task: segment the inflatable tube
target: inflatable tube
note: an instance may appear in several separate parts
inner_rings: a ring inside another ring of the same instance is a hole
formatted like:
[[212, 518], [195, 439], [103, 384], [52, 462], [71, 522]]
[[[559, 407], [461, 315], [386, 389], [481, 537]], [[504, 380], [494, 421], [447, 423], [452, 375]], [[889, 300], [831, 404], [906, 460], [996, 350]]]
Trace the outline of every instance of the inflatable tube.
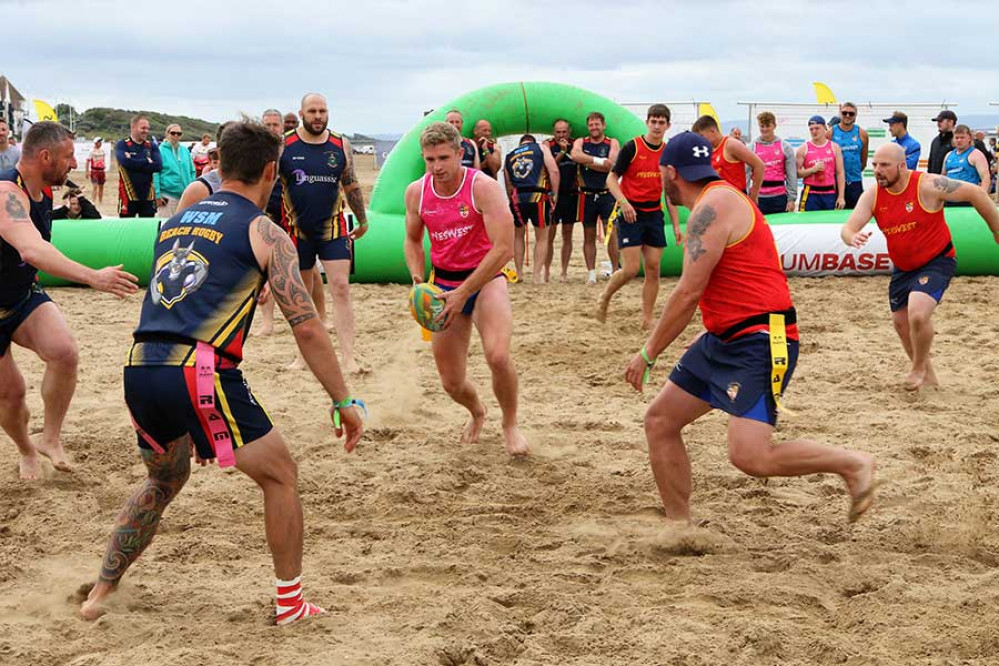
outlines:
[[[100, 268], [111, 265], [123, 264], [123, 269], [137, 276], [142, 286], [148, 284], [153, 258], [154, 244], [160, 221], [152, 218], [140, 218], [122, 219], [107, 218], [95, 220], [53, 220], [52, 242], [61, 252], [71, 259], [92, 268]], [[70, 282], [41, 272], [38, 277], [43, 286], [67, 286]]]

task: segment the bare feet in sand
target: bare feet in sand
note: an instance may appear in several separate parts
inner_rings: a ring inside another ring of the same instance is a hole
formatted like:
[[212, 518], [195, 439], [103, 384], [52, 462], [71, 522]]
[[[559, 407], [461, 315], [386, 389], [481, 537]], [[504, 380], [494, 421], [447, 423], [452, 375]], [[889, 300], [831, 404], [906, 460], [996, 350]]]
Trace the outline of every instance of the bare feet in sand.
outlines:
[[934, 387], [939, 386], [939, 382], [936, 376], [931, 364], [928, 362], [923, 370], [918, 370], [913, 367], [907, 375], [903, 385], [906, 391], [916, 391], [924, 387]]
[[74, 471], [69, 462], [61, 442], [58, 441], [54, 444], [48, 443], [42, 438], [38, 438], [33, 441], [35, 447], [38, 452], [48, 458], [52, 463], [55, 469], [62, 472], [72, 473]]
[[43, 471], [40, 459], [36, 453], [33, 453], [29, 456], [21, 456], [19, 462], [19, 479], [26, 481], [35, 481], [43, 478]]
[[597, 307], [595, 314], [596, 319], [601, 323], [605, 323], [606, 321], [609, 304], [609, 300], [602, 294], [598, 301]]
[[306, 366], [304, 359], [300, 356], [296, 356], [295, 360], [290, 364], [286, 367], [290, 370], [296, 371], [305, 370]]
[[877, 484], [875, 477], [875, 463], [873, 457], [864, 453], [858, 453], [860, 462], [858, 469], [852, 476], [845, 478], [851, 497], [851, 504], [848, 516], [849, 523], [856, 522], [873, 504], [875, 491]]
[[257, 334], [260, 336], [271, 336], [274, 332], [274, 326], [273, 322], [264, 322], [261, 326]]
[[652, 329], [655, 323], [653, 319], [645, 319], [643, 318], [641, 326], [642, 330], [647, 331]]
[[520, 457], [527, 456], [530, 452], [529, 445], [525, 437], [521, 434], [516, 426], [504, 428], [505, 447], [511, 456]]
[[88, 583], [83, 585], [77, 590], [76, 597], [81, 598], [85, 596], [85, 600], [81, 603], [80, 615], [84, 620], [91, 621], [95, 621], [107, 613], [107, 609], [104, 604], [105, 598], [115, 589], [107, 583], [98, 583], [96, 584]]
[[335, 332], [335, 325], [331, 317], [324, 320], [324, 325], [328, 333], [329, 332]]
[[463, 429], [461, 440], [462, 444], [472, 444], [477, 443], [480, 434], [485, 422], [486, 414], [485, 407], [480, 403], [477, 410], [472, 413], [472, 416]]

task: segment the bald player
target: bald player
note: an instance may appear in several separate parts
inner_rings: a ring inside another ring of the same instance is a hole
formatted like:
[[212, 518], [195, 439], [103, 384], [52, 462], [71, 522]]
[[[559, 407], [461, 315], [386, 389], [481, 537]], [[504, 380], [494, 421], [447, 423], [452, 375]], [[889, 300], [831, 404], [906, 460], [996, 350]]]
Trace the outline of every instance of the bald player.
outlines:
[[[285, 223], [296, 239], [302, 274], [307, 287], [312, 289], [317, 256], [325, 270], [332, 302], [332, 317], [346, 369], [351, 373], [359, 370], [354, 354], [354, 321], [349, 282], [353, 244], [363, 236], [368, 226], [363, 195], [355, 173], [351, 147], [347, 138], [328, 129], [329, 112], [325, 96], [310, 92], [302, 98], [300, 113], [303, 125], [285, 136], [284, 149], [280, 161], [280, 177], [283, 190]], [[348, 230], [343, 211], [345, 202], [357, 219], [355, 229]]]
[[757, 207], [738, 189], [718, 178], [711, 164], [709, 142], [690, 131], [670, 139], [662, 155], [664, 189], [670, 201], [690, 208], [682, 274], [646, 344], [627, 366], [625, 378], [635, 389], [641, 391], [658, 356], [683, 333], [699, 306], [705, 330], [688, 348], [670, 374], [669, 379], [645, 412], [645, 427], [651, 466], [668, 519], [690, 521], [691, 465], [682, 436], [683, 429], [715, 408], [728, 413], [728, 455], [733, 465], [754, 477], [793, 476], [830, 472], [843, 477], [852, 499], [847, 519], [855, 522], [873, 502], [875, 464], [869, 455], [801, 439], [776, 443], [772, 440], [782, 394], [794, 370], [799, 353], [795, 310], [770, 227]]
[[[481, 169], [481, 163], [479, 150], [476, 143], [466, 137], [462, 136], [462, 156], [461, 160], [462, 166], [478, 169]], [[458, 109], [452, 109], [447, 112], [444, 121], [456, 128], [459, 134], [462, 134], [463, 128], [463, 117], [461, 113]]]
[[956, 256], [943, 210], [947, 202], [969, 202], [986, 223], [999, 244], [999, 214], [985, 191], [975, 185], [907, 169], [905, 149], [897, 143], [883, 144], [876, 150], [872, 164], [878, 187], [864, 191], [840, 234], [845, 244], [857, 248], [863, 247], [871, 235], [864, 227], [873, 217], [886, 238], [889, 256], [894, 266], [889, 288], [889, 301], [894, 327], [912, 364], [903, 384], [906, 390], [915, 391], [924, 386], [935, 386], [939, 383], [930, 359], [930, 349], [934, 334], [932, 317], [956, 270]]
[[[706, 138], [712, 146], [712, 165], [718, 175], [742, 192], [748, 192], [750, 198], [754, 203], [758, 202], [759, 191], [763, 183], [765, 172], [765, 165], [761, 158], [739, 140], [730, 136], [723, 136], [717, 122], [712, 116], [704, 115], [697, 119], [692, 127], [692, 131]], [[752, 185], [748, 187], [746, 173], [747, 166], [752, 174]]]
[[[19, 160], [13, 168], [0, 171], [0, 425], [20, 451], [19, 474], [22, 480], [37, 480], [43, 476], [38, 454], [48, 457], [59, 471], [71, 471], [61, 440], [61, 429], [75, 390], [78, 364], [77, 346], [59, 309], [35, 280], [38, 270], [120, 296], [136, 292], [136, 277], [121, 270], [121, 265], [94, 270], [68, 259], [51, 244], [52, 220], [52, 186], [63, 186], [70, 171], [75, 167], [73, 134], [59, 123], [43, 121], [33, 124], [24, 137]], [[25, 382], [14, 360], [11, 348], [12, 342], [33, 352], [46, 364], [41, 386], [45, 420], [40, 437], [34, 443], [29, 434], [30, 415], [26, 402]]]

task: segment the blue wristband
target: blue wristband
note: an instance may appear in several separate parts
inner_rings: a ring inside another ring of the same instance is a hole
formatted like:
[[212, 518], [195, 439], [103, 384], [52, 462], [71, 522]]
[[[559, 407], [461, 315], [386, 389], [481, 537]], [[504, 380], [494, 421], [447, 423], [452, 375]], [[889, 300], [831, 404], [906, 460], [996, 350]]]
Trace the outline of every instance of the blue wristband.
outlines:
[[354, 399], [348, 396], [345, 400], [333, 403], [333, 423], [335, 428], [341, 428], [341, 410], [347, 408], [355, 406], [360, 407], [363, 412], [364, 417], [366, 418], [368, 414], [365, 403], [363, 401]]

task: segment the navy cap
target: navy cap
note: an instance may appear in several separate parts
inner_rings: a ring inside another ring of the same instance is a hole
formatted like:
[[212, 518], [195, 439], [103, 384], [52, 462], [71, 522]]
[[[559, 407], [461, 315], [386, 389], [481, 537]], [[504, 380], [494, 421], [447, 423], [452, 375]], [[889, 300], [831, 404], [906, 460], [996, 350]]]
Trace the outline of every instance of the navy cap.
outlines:
[[952, 121], [957, 122], [957, 115], [953, 111], [945, 109], [945, 110], [940, 111], [936, 117], [932, 119], [933, 122], [937, 122], [941, 120], [947, 119]]
[[892, 115], [891, 117], [883, 119], [883, 122], [890, 124], [899, 123], [903, 123], [907, 122], [907, 118], [904, 118], [896, 115]]
[[695, 181], [707, 178], [718, 178], [718, 174], [712, 166], [711, 162], [713, 150], [709, 141], [700, 135], [691, 131], [686, 131], [670, 139], [663, 150], [660, 160], [661, 166], [673, 166], [686, 181]]
[[817, 124], [825, 126], [826, 124], [824, 118], [820, 115], [814, 115], [808, 120], [808, 125]]

